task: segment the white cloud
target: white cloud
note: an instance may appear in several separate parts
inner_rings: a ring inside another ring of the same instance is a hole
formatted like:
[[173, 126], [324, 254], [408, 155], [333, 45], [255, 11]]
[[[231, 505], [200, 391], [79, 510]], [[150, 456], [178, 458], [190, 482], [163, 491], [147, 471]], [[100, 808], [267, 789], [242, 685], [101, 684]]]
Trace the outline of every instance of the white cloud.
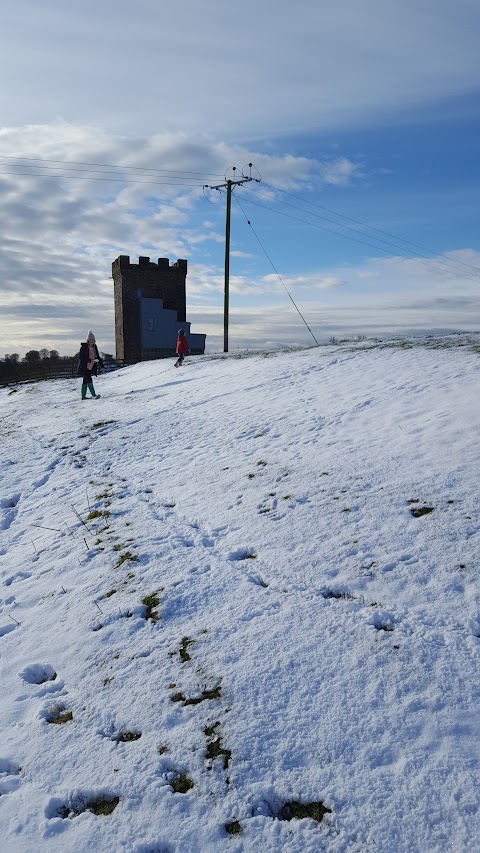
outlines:
[[479, 6], [469, 0], [405, 0], [400, 4], [394, 0], [321, 0], [279, 0], [261, 3], [245, 0], [240, 7], [217, 0], [184, 0], [174, 3], [91, 0], [67, 5], [51, 0], [38, 4], [19, 0], [3, 9], [0, 37], [0, 76], [7, 83], [0, 92], [0, 111], [7, 124], [42, 123], [60, 115], [68, 122], [96, 125], [130, 135], [149, 136], [161, 129], [200, 132], [205, 130], [230, 139], [265, 138], [308, 128], [328, 129], [363, 125], [374, 116], [395, 119], [410, 108], [475, 91], [480, 71], [478, 44]]
[[[166, 133], [135, 140], [112, 136], [93, 128], [82, 128], [58, 122], [52, 125], [0, 130], [0, 155], [17, 151], [19, 156], [45, 158], [99, 164], [96, 171], [55, 172], [65, 177], [37, 177], [19, 173], [13, 159], [6, 168], [0, 166], [0, 310], [0, 354], [47, 347], [67, 354], [76, 351], [88, 328], [94, 328], [104, 350], [114, 351], [113, 289], [110, 263], [119, 255], [185, 258], [190, 262], [187, 289], [190, 319], [215, 342], [222, 325], [224, 204], [214, 207], [203, 197], [202, 186], [206, 172], [221, 179], [231, 162], [259, 162], [263, 173], [277, 185], [302, 191], [323, 181], [332, 161], [261, 154], [198, 134], [193, 146], [185, 133]], [[368, 258], [354, 267], [318, 265], [318, 269], [301, 269], [302, 257], [290, 259], [288, 271], [279, 270], [285, 284], [320, 335], [341, 329], [364, 333], [373, 328], [410, 328], [418, 324], [461, 329], [480, 327], [477, 307], [477, 282], [464, 278], [480, 266], [480, 257], [473, 250], [451, 252], [455, 268], [447, 258], [420, 260]], [[276, 274], [265, 274], [265, 261], [236, 245], [231, 245], [236, 268], [230, 274], [232, 315], [242, 318], [232, 330], [234, 341], [264, 339], [266, 322], [272, 328], [268, 338], [289, 344], [298, 338], [298, 318]], [[161, 186], [149, 164], [164, 164], [167, 157], [168, 169], [197, 174], [199, 186]], [[109, 183], [109, 163], [115, 164], [115, 172], [141, 184]], [[202, 310], [216, 317], [214, 332], [201, 326]], [[348, 179], [357, 172], [338, 158], [338, 173]], [[276, 191], [267, 188], [266, 205], [277, 196]], [[144, 164], [145, 172], [138, 172], [138, 164]]]
[[[342, 279], [334, 275], [321, 275], [313, 273], [308, 275], [298, 275], [294, 277], [281, 275], [281, 279], [287, 288], [306, 288], [310, 290], [327, 290], [340, 287], [344, 282]], [[264, 281], [271, 282], [277, 285], [279, 280], [277, 274], [269, 274], [264, 277]]]
[[[205, 228], [205, 204], [202, 185], [206, 179], [221, 178], [232, 161], [249, 162], [257, 157], [254, 152], [203, 136], [192, 145], [186, 134], [157, 134], [151, 138], [134, 140], [111, 136], [94, 128], [84, 128], [57, 122], [52, 125], [0, 129], [0, 154], [15, 155], [0, 160], [0, 213], [4, 224], [0, 236], [1, 305], [4, 310], [0, 323], [4, 351], [16, 351], [45, 346], [62, 350], [56, 336], [74, 348], [85, 324], [103, 326], [109, 351], [113, 346], [113, 305], [110, 275], [111, 263], [119, 254], [140, 255], [195, 258], [200, 249], [207, 255], [215, 248], [215, 257], [224, 241], [224, 223], [218, 229], [211, 220]], [[299, 187], [315, 179], [323, 165], [314, 159], [261, 155], [261, 166], [267, 175], [285, 185]], [[204, 264], [197, 258], [197, 275], [189, 276], [189, 297], [208, 299], [223, 291], [223, 273], [210, 263]], [[268, 291], [268, 281], [257, 283], [253, 274], [232, 276], [232, 294], [259, 296]], [[256, 259], [249, 253], [232, 247], [232, 255], [247, 261]], [[43, 340], [49, 317], [52, 322], [49, 342]], [[140, 183], [109, 182], [110, 176]], [[163, 171], [152, 171], [150, 163], [161, 163]], [[71, 305], [70, 316], [58, 306]]]

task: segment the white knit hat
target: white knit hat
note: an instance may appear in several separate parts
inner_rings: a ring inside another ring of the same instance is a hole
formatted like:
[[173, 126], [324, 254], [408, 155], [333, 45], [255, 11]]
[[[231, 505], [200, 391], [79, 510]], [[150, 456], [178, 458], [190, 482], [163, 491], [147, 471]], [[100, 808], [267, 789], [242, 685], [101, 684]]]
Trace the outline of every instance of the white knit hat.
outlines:
[[89, 331], [87, 335], [87, 340], [91, 338], [95, 343], [95, 336], [92, 331]]

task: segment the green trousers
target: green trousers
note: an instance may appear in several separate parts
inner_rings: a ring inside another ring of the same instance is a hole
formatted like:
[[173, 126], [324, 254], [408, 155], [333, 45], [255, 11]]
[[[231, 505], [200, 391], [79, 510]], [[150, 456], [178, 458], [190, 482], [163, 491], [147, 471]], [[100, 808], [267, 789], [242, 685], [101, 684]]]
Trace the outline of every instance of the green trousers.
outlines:
[[81, 390], [81, 392], [82, 400], [86, 398], [86, 396], [87, 388], [90, 392], [92, 397], [96, 396], [93, 383], [82, 383]]

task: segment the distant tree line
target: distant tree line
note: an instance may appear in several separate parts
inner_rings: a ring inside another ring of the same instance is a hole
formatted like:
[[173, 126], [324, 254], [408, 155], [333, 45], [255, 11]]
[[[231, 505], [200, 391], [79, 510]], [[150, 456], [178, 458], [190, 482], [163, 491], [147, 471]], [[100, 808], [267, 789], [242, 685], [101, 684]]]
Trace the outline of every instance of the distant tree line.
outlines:
[[[60, 356], [57, 350], [48, 350], [44, 348], [38, 351], [30, 349], [21, 360], [18, 353], [6, 354], [3, 360], [0, 359], [0, 384], [4, 385], [15, 382], [57, 378], [75, 377], [78, 363], [78, 353], [74, 356]], [[106, 365], [115, 363], [113, 356], [107, 353], [102, 353], [102, 357]]]

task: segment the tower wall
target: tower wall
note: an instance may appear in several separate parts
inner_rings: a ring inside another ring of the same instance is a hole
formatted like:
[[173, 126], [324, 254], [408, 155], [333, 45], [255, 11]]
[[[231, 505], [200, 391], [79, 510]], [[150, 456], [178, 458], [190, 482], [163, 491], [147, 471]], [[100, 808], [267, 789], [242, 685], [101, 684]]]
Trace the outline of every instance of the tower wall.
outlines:
[[171, 265], [168, 258], [159, 258], [157, 263], [151, 262], [149, 257], [139, 257], [139, 264], [130, 263], [130, 256], [119, 256], [112, 264], [112, 275], [114, 282], [116, 351], [117, 360], [132, 363], [142, 360], [141, 319], [141, 298], [161, 299], [165, 309], [176, 311], [178, 323], [186, 323], [186, 288], [187, 260], [179, 260]]

